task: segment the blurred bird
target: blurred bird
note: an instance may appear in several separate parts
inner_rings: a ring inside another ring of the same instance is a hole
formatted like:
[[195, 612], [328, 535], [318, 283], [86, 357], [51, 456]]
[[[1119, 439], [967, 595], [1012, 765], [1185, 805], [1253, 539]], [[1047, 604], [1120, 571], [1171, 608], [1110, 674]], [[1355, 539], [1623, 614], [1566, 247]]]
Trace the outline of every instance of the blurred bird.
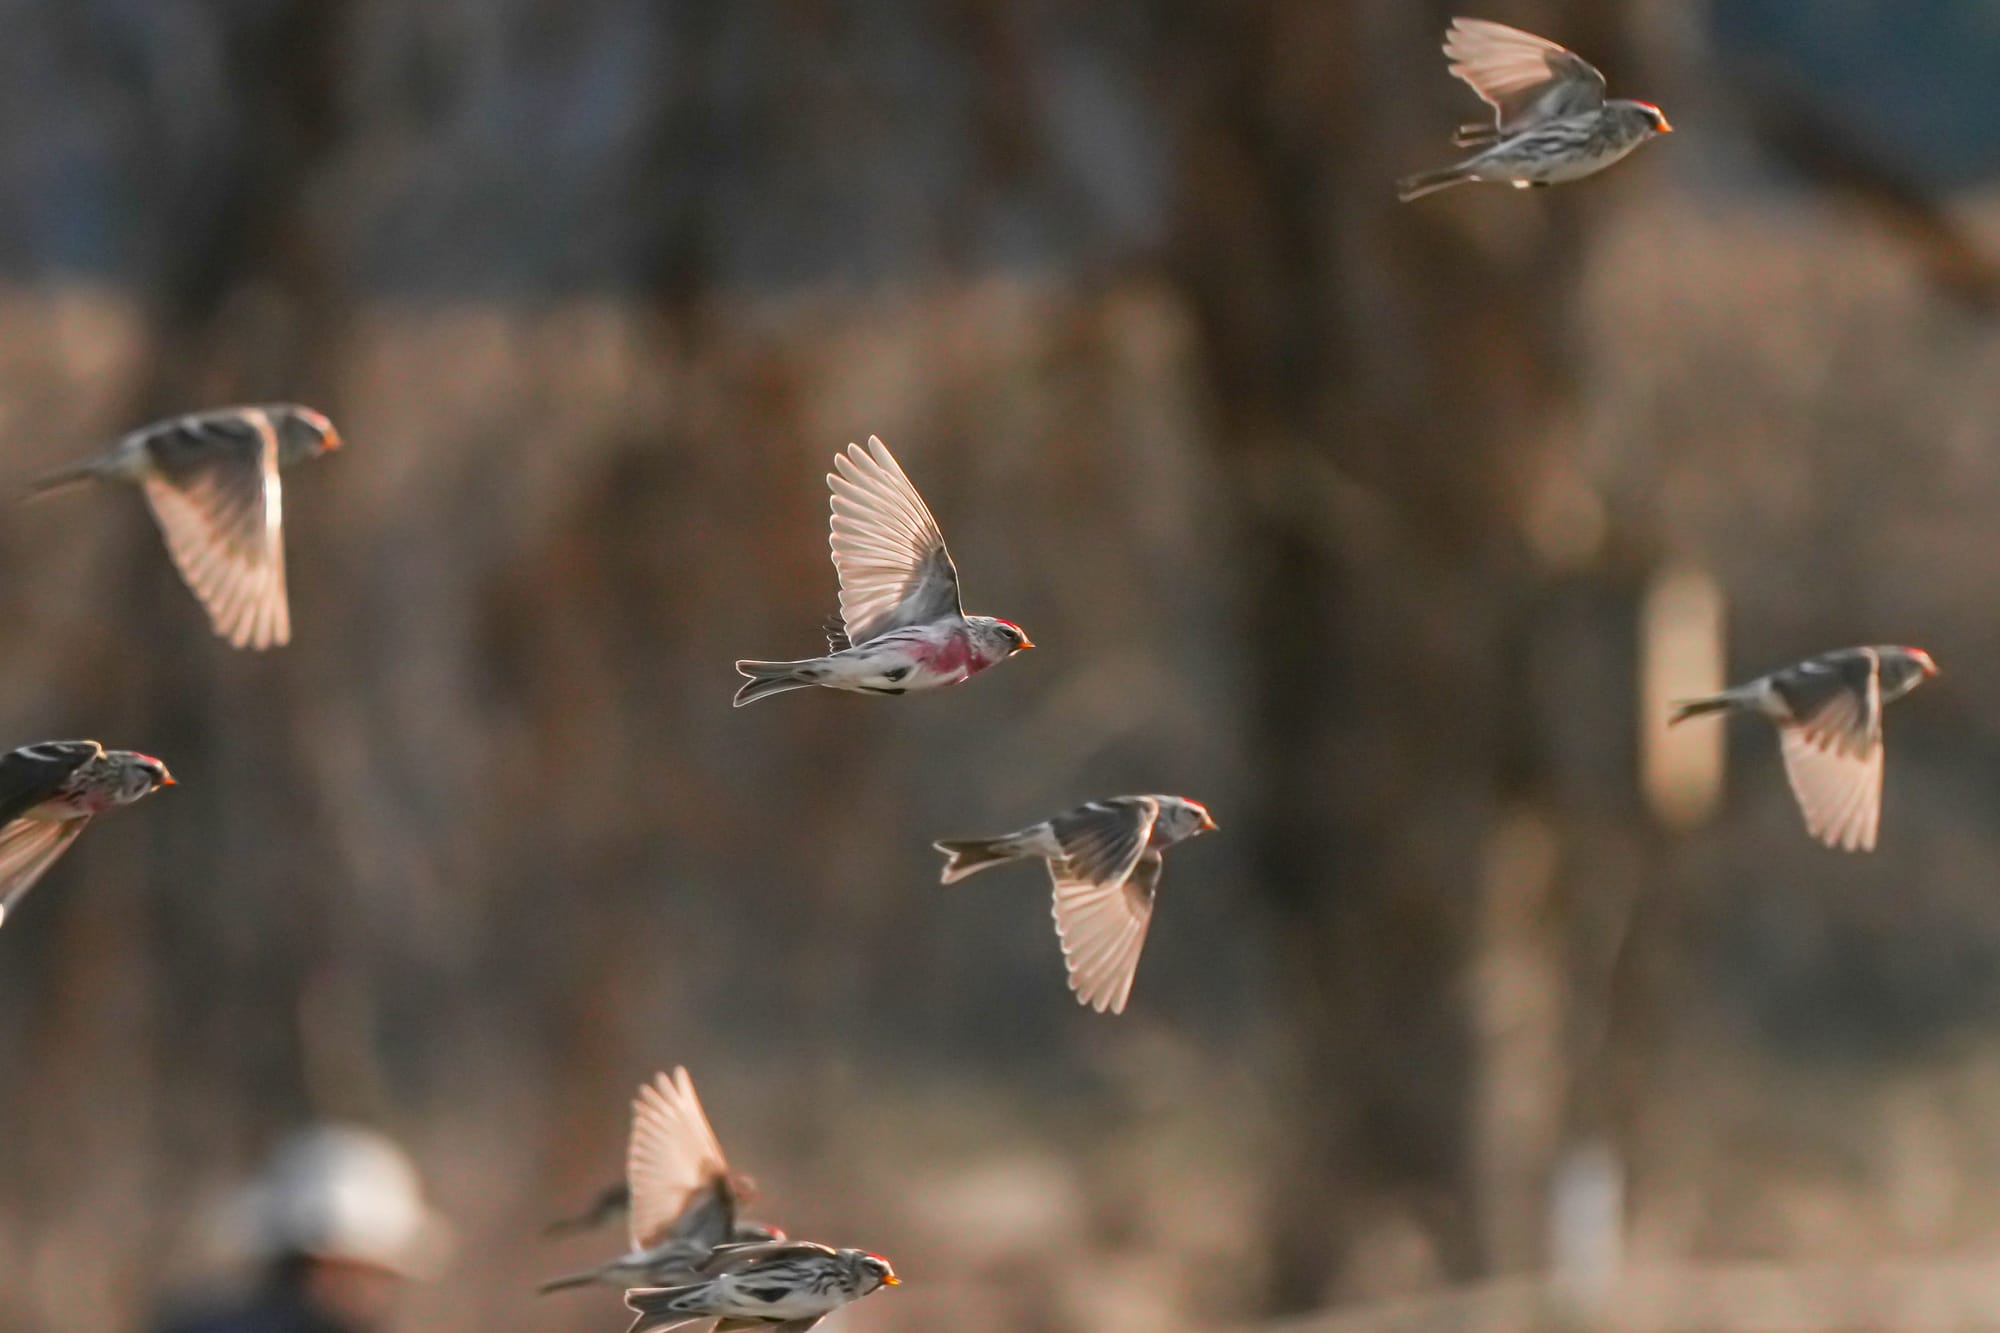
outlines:
[[1018, 859], [1046, 859], [1054, 885], [1054, 915], [1071, 987], [1080, 1002], [1100, 1012], [1123, 1013], [1150, 920], [1166, 848], [1217, 827], [1204, 805], [1171, 795], [1117, 796], [1089, 803], [1046, 821], [998, 838], [938, 841], [933, 845], [948, 857], [940, 879], [947, 885], [995, 864]]
[[626, 1216], [629, 1208], [630, 1198], [629, 1187], [622, 1181], [603, 1188], [579, 1214], [553, 1221], [544, 1228], [544, 1236], [554, 1237], [594, 1230]]
[[129, 434], [104, 456], [50, 474], [29, 485], [33, 495], [91, 479], [140, 485], [182, 578], [207, 610], [215, 632], [238, 648], [264, 649], [289, 642], [290, 624], [285, 574], [279, 469], [339, 448], [340, 438], [326, 416], [299, 405], [276, 404], [220, 409], [159, 422]]
[[77, 838], [92, 818], [115, 806], [128, 805], [175, 781], [160, 760], [132, 751], [107, 751], [95, 740], [48, 741], [16, 749], [0, 758], [0, 923], [4, 923], [18, 901]]
[[1754, 712], [1770, 718], [1778, 727], [1788, 777], [1810, 834], [1828, 846], [1850, 851], [1872, 851], [1876, 845], [1883, 774], [1882, 708], [1939, 672], [1926, 651], [1906, 646], [1881, 645], [1843, 649], [1817, 656], [1720, 693], [1674, 703], [1670, 726], [1696, 715], [1728, 711]]
[[810, 1242], [788, 1241], [722, 1247], [700, 1266], [694, 1282], [626, 1292], [626, 1304], [639, 1314], [628, 1333], [653, 1333], [719, 1317], [714, 1333], [753, 1328], [774, 1328], [781, 1333], [805, 1333], [828, 1314], [883, 1287], [901, 1285], [888, 1260], [860, 1250], [831, 1248]]
[[1481, 151], [1456, 165], [1404, 178], [1397, 187], [1403, 202], [1468, 181], [1503, 182], [1522, 189], [1577, 180], [1608, 167], [1651, 138], [1671, 132], [1671, 127], [1657, 105], [1626, 99], [1607, 100], [1605, 77], [1585, 60], [1553, 42], [1493, 21], [1454, 18], [1444, 45], [1451, 74], [1468, 84], [1494, 111], [1494, 125], [1475, 122], [1461, 127], [1454, 142]]
[[[710, 1251], [724, 1244], [784, 1240], [778, 1229], [737, 1220], [736, 1209], [754, 1195], [752, 1183], [731, 1171], [685, 1069], [676, 1068], [671, 1079], [663, 1073], [641, 1088], [634, 1102], [623, 1205], [628, 1213], [630, 1252], [594, 1269], [544, 1282], [540, 1293], [600, 1283], [620, 1287], [660, 1285], [687, 1280]], [[600, 1198], [600, 1205], [615, 1193], [608, 1190]]]
[[1020, 627], [1007, 620], [963, 614], [956, 570], [939, 528], [923, 501], [880, 439], [871, 435], [866, 450], [851, 443], [827, 478], [831, 493], [831, 549], [840, 584], [840, 626], [828, 626], [829, 655], [794, 661], [738, 660], [736, 670], [749, 679], [733, 699], [738, 707], [768, 695], [814, 686], [894, 696], [958, 683], [1034, 644]]

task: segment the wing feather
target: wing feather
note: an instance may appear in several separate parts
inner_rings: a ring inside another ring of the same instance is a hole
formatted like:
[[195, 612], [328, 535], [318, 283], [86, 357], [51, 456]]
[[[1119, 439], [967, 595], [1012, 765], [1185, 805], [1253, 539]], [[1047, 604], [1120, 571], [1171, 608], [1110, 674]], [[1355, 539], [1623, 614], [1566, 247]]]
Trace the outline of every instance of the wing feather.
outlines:
[[158, 428], [147, 440], [152, 466], [144, 477], [143, 489], [178, 571], [209, 614], [214, 631], [235, 646], [263, 649], [288, 643], [290, 630], [282, 533], [282, 500], [276, 431], [261, 408], [235, 413], [186, 419]]
[[879, 438], [870, 436], [866, 449], [852, 444], [834, 459], [836, 471], [827, 476], [831, 497], [830, 545], [840, 584], [840, 607], [846, 638], [859, 645], [897, 628], [930, 622], [960, 612], [958, 578], [940, 530], [920, 496]]
[[1146, 846], [1159, 812], [1159, 803], [1149, 797], [1118, 797], [1090, 803], [1051, 819], [1050, 827], [1061, 850], [1065, 873], [1080, 881], [1120, 885], [1130, 876]]
[[662, 1072], [635, 1097], [627, 1161], [630, 1242], [634, 1251], [649, 1250], [669, 1240], [689, 1239], [711, 1247], [727, 1242], [734, 1224], [734, 1206], [726, 1159], [685, 1068], [676, 1067], [671, 1078]]
[[1058, 862], [1050, 863], [1054, 887], [1054, 915], [1071, 986], [1079, 1001], [1099, 1012], [1122, 1013], [1127, 1003], [1148, 929], [1163, 859], [1156, 851], [1142, 854], [1127, 880], [1116, 883], [1094, 882], [1064, 874]]
[[1502, 134], [1516, 133], [1552, 119], [1589, 112], [1603, 106], [1606, 88], [1602, 74], [1585, 60], [1554, 42], [1500, 23], [1463, 17], [1454, 19], [1443, 45], [1451, 74], [1466, 83], [1494, 109], [1496, 126]]
[[[1789, 781], [1810, 833], [1826, 845], [1848, 851], [1873, 851], [1879, 828], [1884, 748], [1882, 735], [1879, 660], [1870, 649], [1835, 663], [1834, 679], [1845, 678], [1843, 687], [1815, 689], [1814, 708], [1780, 728], [1781, 748]], [[1784, 691], [1790, 704], [1798, 708], [1811, 696], [1797, 685], [1798, 677]]]
[[16, 904], [68, 848], [89, 821], [88, 816], [62, 821], [19, 818], [0, 829], [0, 924], [4, 924]]

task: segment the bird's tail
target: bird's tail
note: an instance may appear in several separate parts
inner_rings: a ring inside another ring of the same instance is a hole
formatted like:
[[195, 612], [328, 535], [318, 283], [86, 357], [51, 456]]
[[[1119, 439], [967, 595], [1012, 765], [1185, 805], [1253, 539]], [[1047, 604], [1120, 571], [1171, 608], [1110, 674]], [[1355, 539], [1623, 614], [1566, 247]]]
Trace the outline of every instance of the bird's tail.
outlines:
[[20, 499], [37, 499], [46, 494], [94, 479], [99, 475], [99, 468], [96, 462], [87, 462], [58, 469], [24, 483], [20, 489]]
[[738, 660], [735, 665], [739, 674], [749, 678], [734, 697], [733, 706], [740, 707], [764, 697], [817, 684], [820, 659], [805, 659], [794, 661], [770, 661]]
[[599, 1270], [589, 1270], [560, 1277], [543, 1282], [537, 1288], [537, 1294], [547, 1294], [557, 1291], [582, 1287], [590, 1285], [599, 1279]]
[[626, 1305], [639, 1315], [627, 1333], [659, 1333], [711, 1316], [699, 1310], [687, 1310], [688, 1297], [699, 1290], [702, 1283], [698, 1285], [633, 1289], [626, 1292]]
[[1399, 181], [1397, 187], [1399, 201], [1406, 202], [1464, 183], [1471, 179], [1460, 166], [1455, 165], [1406, 177]]
[[934, 847], [945, 854], [946, 860], [940, 883], [950, 884], [986, 868], [1019, 858], [1027, 852], [1015, 834], [991, 839], [941, 840], [934, 843]]
[[1491, 145], [1500, 139], [1501, 133], [1495, 125], [1488, 121], [1463, 122], [1453, 136], [1453, 143], [1460, 148], [1483, 148]]
[[1718, 694], [1673, 701], [1667, 725], [1675, 725], [1691, 717], [1726, 711], [1740, 703], [1739, 696], [1732, 692], [1724, 692]]

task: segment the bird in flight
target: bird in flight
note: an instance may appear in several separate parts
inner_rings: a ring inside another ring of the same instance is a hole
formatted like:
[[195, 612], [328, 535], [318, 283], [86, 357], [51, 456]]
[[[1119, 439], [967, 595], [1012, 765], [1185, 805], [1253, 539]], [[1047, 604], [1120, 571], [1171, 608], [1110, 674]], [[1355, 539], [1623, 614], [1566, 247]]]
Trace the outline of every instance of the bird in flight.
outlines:
[[1850, 851], [1873, 851], [1879, 826], [1884, 753], [1882, 709], [1939, 672], [1928, 652], [1910, 646], [1880, 645], [1841, 649], [1808, 659], [1717, 694], [1676, 702], [1669, 725], [1700, 715], [1731, 711], [1759, 713], [1777, 725], [1788, 778], [1810, 834], [1829, 847]]
[[1406, 178], [1397, 184], [1400, 199], [1407, 201], [1466, 182], [1500, 182], [1524, 189], [1583, 179], [1615, 163], [1643, 143], [1673, 130], [1659, 107], [1638, 100], [1607, 99], [1604, 75], [1573, 52], [1538, 36], [1491, 21], [1459, 17], [1452, 21], [1443, 47], [1451, 74], [1465, 82], [1493, 109], [1493, 125], [1477, 122], [1461, 126], [1454, 142], [1478, 151], [1457, 164]]
[[1101, 1012], [1123, 1013], [1151, 918], [1166, 848], [1218, 826], [1199, 802], [1171, 795], [1137, 795], [1093, 801], [1051, 819], [996, 838], [937, 841], [934, 846], [947, 855], [941, 882], [949, 884], [988, 867], [1017, 859], [1045, 859], [1054, 885], [1053, 912], [1071, 986], [1079, 1002]]
[[783, 1231], [737, 1219], [737, 1208], [754, 1194], [749, 1180], [731, 1172], [685, 1068], [676, 1067], [671, 1078], [663, 1072], [641, 1087], [633, 1103], [625, 1191], [630, 1251], [596, 1268], [542, 1283], [542, 1293], [597, 1283], [622, 1287], [663, 1285], [691, 1279], [697, 1264], [725, 1244], [784, 1240]]
[[780, 1241], [721, 1247], [700, 1265], [694, 1280], [679, 1285], [627, 1291], [625, 1303], [639, 1315], [627, 1333], [660, 1333], [717, 1318], [716, 1333], [767, 1327], [777, 1333], [804, 1333], [840, 1307], [900, 1281], [886, 1258], [856, 1249], [835, 1249], [811, 1242]]
[[336, 449], [342, 441], [327, 417], [294, 403], [224, 408], [162, 421], [128, 434], [104, 455], [45, 476], [29, 486], [32, 495], [91, 480], [134, 484], [142, 489], [180, 575], [208, 613], [214, 632], [238, 648], [264, 649], [288, 643], [291, 631], [285, 572], [280, 469]]
[[828, 628], [829, 650], [826, 656], [790, 661], [738, 660], [736, 670], [748, 679], [733, 699], [738, 707], [772, 694], [815, 686], [882, 695], [901, 695], [959, 683], [1033, 645], [1021, 627], [1003, 619], [963, 613], [957, 573], [938, 524], [881, 439], [871, 436], [866, 447], [850, 444], [826, 479], [831, 492], [831, 550], [840, 585], [840, 624]]
[[175, 781], [160, 760], [133, 751], [108, 751], [93, 740], [46, 741], [16, 749], [0, 758], [0, 923], [6, 922], [16, 904], [82, 832], [92, 818], [116, 806], [130, 804]]

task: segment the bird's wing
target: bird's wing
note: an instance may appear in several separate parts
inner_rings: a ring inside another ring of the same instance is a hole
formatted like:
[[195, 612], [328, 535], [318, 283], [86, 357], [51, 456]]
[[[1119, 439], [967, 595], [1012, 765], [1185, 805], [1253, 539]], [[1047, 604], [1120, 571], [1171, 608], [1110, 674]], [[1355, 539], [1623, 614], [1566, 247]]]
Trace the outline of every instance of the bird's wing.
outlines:
[[1159, 802], [1149, 797], [1118, 797], [1089, 803], [1051, 819], [1050, 827], [1062, 852], [1062, 866], [1051, 866], [1058, 877], [1109, 885], [1120, 885], [1132, 872], [1144, 849], [1159, 813]]
[[726, 1245], [716, 1248], [697, 1270], [706, 1278], [737, 1275], [751, 1269], [777, 1263], [825, 1259], [835, 1253], [829, 1247], [809, 1241], [784, 1240]]
[[282, 535], [282, 509], [275, 429], [261, 408], [184, 417], [151, 429], [143, 439], [152, 465], [144, 479], [145, 494], [180, 574], [208, 612], [215, 631], [235, 646], [262, 649], [289, 642], [290, 630]]
[[1793, 721], [1780, 726], [1781, 747], [1789, 780], [1811, 834], [1830, 847], [1851, 851], [1874, 849], [1878, 829], [1883, 766], [1879, 661], [1871, 649], [1814, 659], [1773, 676], [1773, 685], [1792, 712]]
[[15, 905], [72, 843], [89, 821], [88, 816], [59, 822], [20, 818], [0, 829], [0, 924], [4, 924]]
[[92, 740], [43, 742], [18, 748], [0, 757], [0, 826], [16, 818], [55, 793], [72, 774], [85, 763], [104, 754], [102, 746]]
[[1556, 43], [1498, 22], [1460, 17], [1452, 22], [1444, 46], [1451, 74], [1466, 83], [1494, 109], [1496, 125], [1501, 133], [1511, 134], [1552, 119], [1593, 111], [1603, 106], [1607, 89], [1603, 75], [1585, 60]]
[[1064, 876], [1053, 862], [1054, 914], [1071, 986], [1079, 1001], [1100, 1012], [1122, 1013], [1128, 999], [1149, 924], [1163, 860], [1158, 852], [1145, 852], [1139, 859], [1127, 879], [1114, 884]]
[[733, 1227], [733, 1207], [726, 1160], [685, 1068], [676, 1068], [671, 1078], [663, 1073], [641, 1088], [634, 1101], [631, 1133], [628, 1147], [629, 1235], [633, 1251], [648, 1250], [668, 1240], [691, 1239], [709, 1247], [726, 1242]]
[[881, 441], [871, 435], [866, 448], [853, 444], [835, 458], [836, 471], [827, 477], [831, 495], [831, 552], [840, 583], [840, 610], [848, 640], [861, 644], [889, 631], [961, 613], [957, 573], [937, 524], [911, 483]]

